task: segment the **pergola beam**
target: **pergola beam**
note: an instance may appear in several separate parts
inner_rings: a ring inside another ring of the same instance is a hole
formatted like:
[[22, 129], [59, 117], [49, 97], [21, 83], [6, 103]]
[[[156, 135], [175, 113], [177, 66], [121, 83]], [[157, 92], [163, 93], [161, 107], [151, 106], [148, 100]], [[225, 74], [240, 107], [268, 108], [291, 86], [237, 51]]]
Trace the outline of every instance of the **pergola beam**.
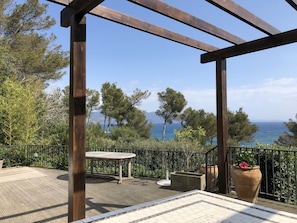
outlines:
[[81, 18], [87, 13], [95, 7], [104, 1], [105, 0], [87, 0], [89, 1], [81, 0], [72, 0], [74, 1], [70, 2], [68, 6], [62, 10], [61, 15], [61, 26], [64, 27], [69, 27], [70, 25], [70, 20], [73, 15], [75, 15], [79, 18]]
[[245, 54], [258, 51], [267, 49], [292, 43], [297, 42], [297, 29], [294, 29], [289, 31], [274, 35], [266, 37], [234, 46], [229, 47], [215, 51], [207, 53], [201, 55], [201, 63], [206, 63], [210, 62], [215, 61], [220, 58], [222, 59], [224, 58], [228, 58]]
[[244, 22], [265, 33], [269, 35], [273, 35], [279, 33], [280, 33], [280, 31], [263, 20], [253, 14], [244, 8], [230, 0], [226, 1], [227, 0], [205, 0], [208, 2], [216, 6], [226, 12], [230, 14]]
[[175, 20], [183, 23], [192, 27], [200, 30], [217, 37], [229, 42], [233, 44], [239, 44], [245, 42], [245, 40], [232, 34], [209, 23], [194, 16], [174, 7], [170, 5], [159, 0], [152, 1], [150, 0], [127, 0], [133, 3], [137, 4], [153, 11], [161, 14]]
[[[176, 42], [184, 45], [192, 47], [196, 49], [202, 50], [206, 52], [210, 52], [220, 49], [216, 47], [208, 44], [207, 44], [186, 36], [179, 34], [163, 28], [143, 21], [132, 17], [122, 13], [116, 11], [100, 5], [99, 5], [88, 13], [96, 16], [123, 25], [154, 35]], [[68, 0], [47, 0], [59, 4], [66, 6], [68, 5]]]
[[98, 6], [89, 12], [90, 14], [124, 25], [132, 28], [152, 34], [172, 41], [198, 49], [208, 52], [214, 51], [219, 49], [213, 46], [196, 40], [191, 38], [171, 31], [163, 28], [143, 21], [124, 14], [111, 9], [107, 8], [103, 6]]
[[297, 10], [297, 0], [285, 0], [296, 10]]

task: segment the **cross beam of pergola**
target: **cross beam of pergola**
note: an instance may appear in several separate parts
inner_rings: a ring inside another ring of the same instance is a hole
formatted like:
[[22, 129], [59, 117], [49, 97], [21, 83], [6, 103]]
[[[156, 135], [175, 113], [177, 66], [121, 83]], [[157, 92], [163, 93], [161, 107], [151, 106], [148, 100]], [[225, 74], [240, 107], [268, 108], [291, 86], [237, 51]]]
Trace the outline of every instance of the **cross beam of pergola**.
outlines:
[[[204, 0], [223, 10], [229, 14], [264, 33], [266, 37], [247, 42], [239, 37], [170, 5], [159, 0], [126, 0], [128, 1], [180, 22], [186, 25], [233, 44], [232, 46], [222, 49], [186, 36], [140, 20], [100, 5], [105, 0], [74, 0], [69, 3], [69, 0], [48, 0], [48, 1], [66, 6], [61, 13], [61, 26], [66, 27], [71, 27], [70, 62], [70, 86], [69, 137], [69, 155], [68, 222], [85, 218], [85, 185], [86, 161], [85, 157], [86, 147], [86, 37], [86, 21], [85, 14], [90, 14], [105, 19], [151, 34], [197, 49], [204, 51], [205, 53], [201, 55], [201, 63], [216, 62], [216, 86], [217, 120], [218, 165], [219, 169], [219, 193], [229, 193], [228, 172], [228, 143], [227, 145], [228, 136], [226, 70], [226, 59], [232, 57], [297, 42], [297, 29], [282, 32], [272, 26], [231, 0], [227, 1], [223, 0]], [[297, 10], [297, 0], [285, 0], [296, 10]]]

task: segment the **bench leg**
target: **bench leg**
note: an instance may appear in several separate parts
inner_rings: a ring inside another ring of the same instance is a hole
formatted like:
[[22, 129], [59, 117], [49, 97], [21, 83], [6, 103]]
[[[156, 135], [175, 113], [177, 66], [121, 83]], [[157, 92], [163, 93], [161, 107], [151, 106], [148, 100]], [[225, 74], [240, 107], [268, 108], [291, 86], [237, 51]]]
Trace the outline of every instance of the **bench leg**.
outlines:
[[131, 175], [131, 159], [129, 159], [128, 162], [128, 178], [129, 178], [133, 177]]
[[118, 183], [121, 184], [122, 182], [122, 166], [123, 162], [121, 159], [119, 162], [119, 179]]

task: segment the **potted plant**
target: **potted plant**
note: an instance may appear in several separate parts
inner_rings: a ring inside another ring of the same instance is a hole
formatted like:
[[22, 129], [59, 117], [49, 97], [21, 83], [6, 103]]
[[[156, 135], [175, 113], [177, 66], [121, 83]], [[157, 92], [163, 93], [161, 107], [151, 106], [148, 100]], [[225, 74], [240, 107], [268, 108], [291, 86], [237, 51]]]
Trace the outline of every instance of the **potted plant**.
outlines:
[[238, 198], [252, 203], [256, 203], [258, 196], [261, 184], [262, 175], [260, 170], [260, 166], [256, 165], [256, 160], [255, 156], [252, 151], [244, 150], [239, 153], [236, 158], [236, 163], [232, 167], [231, 174], [236, 193]]
[[188, 126], [183, 129], [175, 131], [175, 138], [180, 144], [185, 156], [186, 160], [186, 169], [184, 170], [171, 173], [171, 188], [177, 190], [186, 191], [196, 189], [205, 190], [205, 175], [200, 173], [194, 172], [190, 167], [190, 159], [195, 153], [201, 149], [201, 145], [200, 141], [201, 137], [205, 135], [205, 132], [203, 128], [193, 129], [189, 126]]

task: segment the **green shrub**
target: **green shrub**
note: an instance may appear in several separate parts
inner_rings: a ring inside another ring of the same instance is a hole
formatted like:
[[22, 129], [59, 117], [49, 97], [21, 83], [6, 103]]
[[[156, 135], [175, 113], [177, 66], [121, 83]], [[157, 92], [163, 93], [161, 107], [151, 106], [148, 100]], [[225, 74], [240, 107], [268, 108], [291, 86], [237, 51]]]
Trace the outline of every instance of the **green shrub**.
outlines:
[[123, 127], [119, 128], [115, 128], [110, 131], [110, 133], [109, 137], [113, 140], [121, 141], [126, 142], [131, 142], [135, 140], [140, 138], [140, 137], [136, 130], [126, 127]]
[[259, 157], [261, 172], [264, 173], [266, 172], [266, 175], [262, 174], [261, 190], [269, 194], [273, 195], [273, 198], [280, 201], [292, 204], [297, 204], [297, 193], [296, 195], [297, 187], [297, 171], [296, 167], [297, 161], [296, 152], [296, 148], [280, 146], [276, 144], [269, 145], [257, 144], [256, 147], [260, 149], [259, 153]]
[[9, 166], [26, 165], [30, 165], [30, 160], [27, 159], [27, 146], [4, 146], [0, 149], [1, 151], [5, 161], [5, 165], [11, 167]]

